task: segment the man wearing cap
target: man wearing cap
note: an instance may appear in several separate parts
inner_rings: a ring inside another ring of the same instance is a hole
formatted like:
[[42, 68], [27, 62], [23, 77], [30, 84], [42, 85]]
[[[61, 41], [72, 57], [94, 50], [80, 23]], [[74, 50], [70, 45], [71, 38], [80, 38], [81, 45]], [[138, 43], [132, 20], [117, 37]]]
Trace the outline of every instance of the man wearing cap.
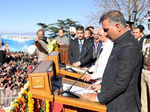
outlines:
[[74, 40], [76, 37], [76, 28], [74, 27], [70, 27], [69, 30], [69, 34], [70, 32], [69, 38], [70, 40]]

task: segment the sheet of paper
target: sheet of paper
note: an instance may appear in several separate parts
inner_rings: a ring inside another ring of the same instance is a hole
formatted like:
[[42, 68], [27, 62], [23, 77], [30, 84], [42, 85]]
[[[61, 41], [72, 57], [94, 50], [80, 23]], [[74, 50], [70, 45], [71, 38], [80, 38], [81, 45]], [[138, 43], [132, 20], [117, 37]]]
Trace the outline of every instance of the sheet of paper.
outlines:
[[[78, 94], [91, 93], [95, 93], [95, 91], [89, 89], [76, 86], [73, 86], [70, 91]], [[68, 84], [63, 83], [65, 84], [63, 84], [63, 89], [64, 91], [69, 89], [72, 85]]]
[[67, 65], [66, 64], [66, 69], [69, 68], [71, 68], [77, 72], [81, 73], [85, 73], [86, 71], [87, 70], [83, 70], [79, 68]]

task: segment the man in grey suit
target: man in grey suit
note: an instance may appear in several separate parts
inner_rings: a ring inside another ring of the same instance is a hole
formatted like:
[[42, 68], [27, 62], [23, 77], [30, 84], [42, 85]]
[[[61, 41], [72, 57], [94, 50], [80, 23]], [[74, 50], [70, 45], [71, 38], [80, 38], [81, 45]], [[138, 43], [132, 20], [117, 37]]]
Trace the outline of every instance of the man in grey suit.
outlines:
[[98, 100], [101, 104], [105, 104], [107, 107], [107, 112], [140, 112], [140, 101], [138, 91], [138, 79], [140, 71], [141, 66], [142, 56], [138, 42], [135, 39], [129, 30], [125, 28], [126, 24], [126, 22], [121, 12], [114, 10], [106, 13], [99, 19], [102, 24], [103, 29], [111, 39], [114, 43], [114, 47], [113, 48], [106, 67], [104, 72], [101, 87], [101, 92], [97, 94], [85, 94], [82, 96], [90, 100], [94, 101]]

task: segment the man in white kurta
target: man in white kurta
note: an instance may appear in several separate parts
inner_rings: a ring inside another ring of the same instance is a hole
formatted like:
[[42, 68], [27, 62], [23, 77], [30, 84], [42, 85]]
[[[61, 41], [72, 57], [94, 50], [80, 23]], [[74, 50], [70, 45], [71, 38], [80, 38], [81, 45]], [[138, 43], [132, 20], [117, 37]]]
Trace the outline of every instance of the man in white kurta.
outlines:
[[98, 58], [95, 64], [96, 65], [91, 66], [88, 71], [90, 72], [94, 72], [91, 74], [87, 74], [84, 78], [85, 81], [88, 81], [92, 79], [97, 80], [99, 81], [96, 82], [97, 84], [100, 83], [103, 76], [103, 74], [105, 70], [105, 68], [106, 66], [110, 55], [113, 47], [113, 42], [106, 36], [104, 31], [101, 29], [99, 31], [100, 39], [102, 42], [102, 48], [99, 50], [102, 50], [99, 57]]
[[113, 46], [113, 42], [109, 39], [107, 38], [105, 42], [102, 42], [102, 51], [100, 55], [95, 64], [96, 65], [94, 65], [88, 70], [91, 72], [93, 72], [93, 74], [91, 74], [91, 79], [98, 79], [103, 77], [103, 74], [108, 61], [108, 59], [111, 53]]

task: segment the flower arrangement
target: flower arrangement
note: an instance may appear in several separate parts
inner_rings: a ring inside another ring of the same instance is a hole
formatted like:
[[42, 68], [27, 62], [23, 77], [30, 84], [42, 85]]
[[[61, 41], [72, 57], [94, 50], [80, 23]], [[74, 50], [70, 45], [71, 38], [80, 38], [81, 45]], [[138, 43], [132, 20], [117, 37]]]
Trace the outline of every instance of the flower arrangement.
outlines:
[[27, 82], [18, 94], [18, 97], [13, 101], [11, 103], [10, 108], [5, 110], [7, 112], [49, 112], [49, 106], [50, 108], [49, 101], [47, 100], [45, 101], [37, 99], [33, 99], [32, 96], [31, 91], [29, 89], [29, 81], [28, 84]]
[[49, 40], [48, 43], [47, 47], [48, 49], [48, 53], [53, 52], [51, 51], [56, 51], [58, 47], [58, 44], [56, 40], [54, 38], [53, 40]]

